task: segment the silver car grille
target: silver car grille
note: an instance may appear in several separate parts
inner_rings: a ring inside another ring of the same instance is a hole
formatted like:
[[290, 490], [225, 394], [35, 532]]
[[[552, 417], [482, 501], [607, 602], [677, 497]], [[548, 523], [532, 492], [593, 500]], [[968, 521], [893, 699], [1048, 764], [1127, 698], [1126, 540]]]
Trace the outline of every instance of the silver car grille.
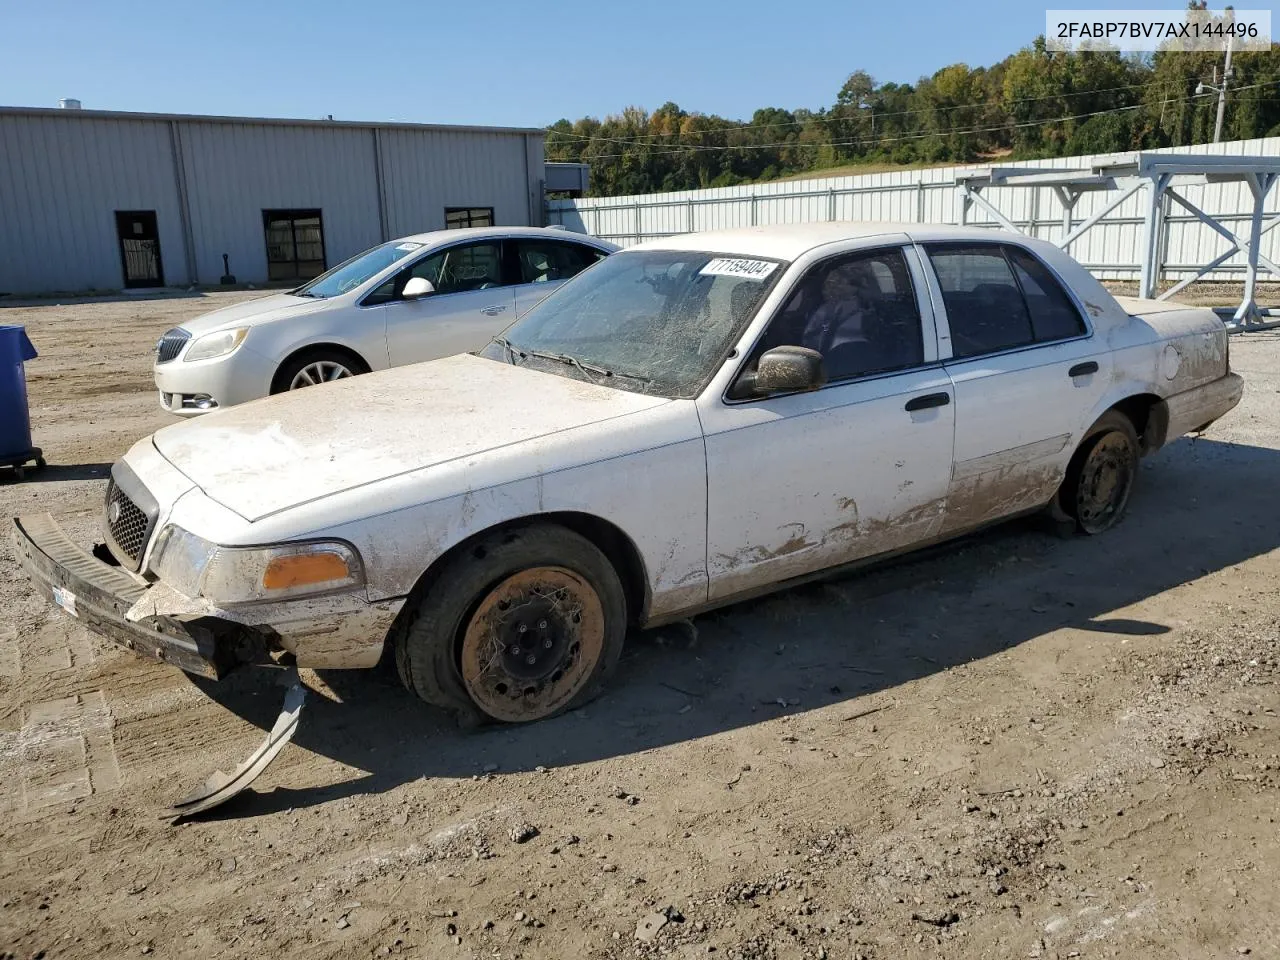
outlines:
[[175, 360], [191, 337], [188, 332], [180, 328], [175, 328], [168, 331], [161, 337], [156, 346], [157, 358], [157, 364], [163, 364]]

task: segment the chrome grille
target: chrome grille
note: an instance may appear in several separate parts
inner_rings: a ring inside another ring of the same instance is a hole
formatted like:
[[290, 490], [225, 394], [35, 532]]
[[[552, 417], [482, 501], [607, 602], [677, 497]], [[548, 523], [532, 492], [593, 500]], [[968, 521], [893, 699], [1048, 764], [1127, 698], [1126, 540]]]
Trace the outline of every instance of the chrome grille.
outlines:
[[177, 358], [190, 338], [190, 333], [180, 328], [175, 328], [168, 331], [161, 337], [156, 346], [157, 364], [162, 364], [170, 362]]
[[150, 523], [148, 516], [113, 481], [109, 484], [106, 502], [106, 522], [109, 535], [114, 544], [137, 565], [145, 545]]

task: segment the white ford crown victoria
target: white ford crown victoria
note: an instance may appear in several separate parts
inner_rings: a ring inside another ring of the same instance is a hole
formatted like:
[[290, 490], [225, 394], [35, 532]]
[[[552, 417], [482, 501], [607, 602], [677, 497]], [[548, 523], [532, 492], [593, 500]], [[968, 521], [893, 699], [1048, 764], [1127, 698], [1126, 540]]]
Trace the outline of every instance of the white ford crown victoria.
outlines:
[[273, 394], [383, 369], [477, 349], [565, 280], [618, 249], [614, 244], [555, 228], [490, 227], [439, 231], [406, 237], [373, 247], [296, 289], [230, 306], [195, 318], [165, 333], [157, 344], [154, 375], [163, 408], [186, 418]]
[[372, 667], [389, 649], [407, 686], [425, 700], [475, 720], [533, 721], [586, 701], [615, 667], [629, 626], [658, 624], [823, 573], [898, 553], [1025, 512], [1045, 510], [1089, 535], [1117, 523], [1130, 497], [1140, 456], [1219, 418], [1239, 401], [1243, 382], [1229, 370], [1227, 332], [1213, 312], [1166, 303], [1118, 300], [1058, 248], [1022, 236], [964, 228], [827, 223], [685, 236], [651, 242], [611, 256], [555, 292], [482, 350], [259, 401], [161, 430], [136, 444], [113, 469], [106, 502], [107, 551], [82, 552], [47, 514], [15, 520], [18, 553], [35, 581], [64, 609], [137, 651], [215, 678], [237, 664], [279, 660], [322, 669]]

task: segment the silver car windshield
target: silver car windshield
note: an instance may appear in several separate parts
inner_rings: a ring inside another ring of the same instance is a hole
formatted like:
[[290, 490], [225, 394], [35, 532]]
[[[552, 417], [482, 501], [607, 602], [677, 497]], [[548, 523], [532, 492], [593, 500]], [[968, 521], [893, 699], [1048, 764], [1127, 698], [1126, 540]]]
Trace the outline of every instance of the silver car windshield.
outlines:
[[358, 287], [390, 266], [421, 249], [425, 245], [414, 241], [391, 241], [365, 251], [335, 267], [308, 283], [292, 291], [293, 295], [306, 297], [325, 298], [340, 295]]
[[552, 293], [485, 349], [484, 356], [638, 392], [675, 397], [694, 397], [715, 372], [785, 265], [779, 261], [711, 252], [705, 251], [623, 251], [600, 261]]

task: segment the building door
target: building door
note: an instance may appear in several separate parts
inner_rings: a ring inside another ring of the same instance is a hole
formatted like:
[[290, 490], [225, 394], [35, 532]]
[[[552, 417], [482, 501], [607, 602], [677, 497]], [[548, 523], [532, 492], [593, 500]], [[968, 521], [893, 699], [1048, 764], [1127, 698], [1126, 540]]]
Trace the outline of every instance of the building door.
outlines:
[[312, 279], [325, 272], [326, 262], [321, 209], [289, 209], [285, 210], [263, 210], [263, 220], [266, 245], [269, 281], [303, 281]]
[[115, 211], [115, 217], [121, 255], [125, 288], [163, 287], [164, 281], [156, 215], [155, 211]]

